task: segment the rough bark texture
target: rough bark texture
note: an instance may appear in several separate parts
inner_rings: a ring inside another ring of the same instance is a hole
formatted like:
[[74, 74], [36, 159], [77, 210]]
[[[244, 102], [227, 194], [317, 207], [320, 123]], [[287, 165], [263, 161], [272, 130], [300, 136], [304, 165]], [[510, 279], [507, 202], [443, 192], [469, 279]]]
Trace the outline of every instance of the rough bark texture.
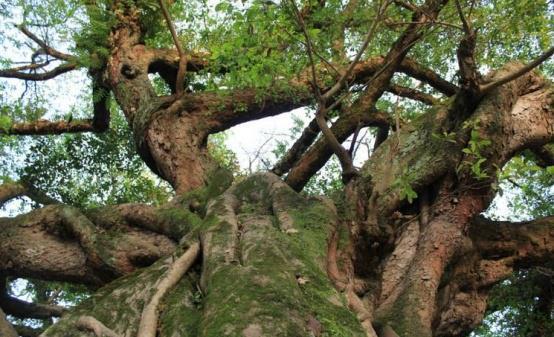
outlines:
[[[284, 180], [270, 173], [256, 174], [231, 185], [232, 177], [217, 168], [207, 151], [207, 136], [243, 122], [281, 113], [314, 102], [308, 71], [263, 96], [250, 88], [225, 92], [185, 92], [168, 96], [157, 96], [147, 76], [155, 71], [174, 88], [181, 56], [174, 51], [146, 47], [138, 8], [131, 2], [113, 2], [117, 22], [109, 37], [110, 52], [99, 85], [111, 90], [131, 127], [139, 154], [153, 171], [170, 183], [177, 191], [176, 199], [158, 208], [140, 204], [128, 204], [85, 210], [55, 203], [14, 218], [0, 218], [0, 282], [9, 277], [27, 277], [79, 283], [100, 289], [88, 300], [66, 313], [57, 308], [25, 304], [9, 297], [2, 286], [0, 297], [0, 331], [8, 336], [15, 334], [2, 313], [26, 317], [63, 316], [43, 336], [89, 336], [96, 327], [120, 336], [135, 337], [142, 323], [160, 337], [192, 336], [314, 336], [429, 337], [464, 336], [482, 320], [490, 288], [517, 270], [554, 258], [553, 217], [522, 223], [495, 222], [477, 217], [491, 202], [498, 170], [513, 156], [526, 149], [534, 151], [545, 166], [552, 162], [551, 150], [554, 139], [554, 90], [537, 72], [528, 72], [500, 86], [491, 85], [527, 68], [513, 62], [481, 80], [469, 59], [464, 60], [461, 89], [405, 56], [437, 17], [447, 0], [429, 0], [413, 11], [413, 16], [387, 53], [355, 64], [347, 82], [361, 84], [371, 81], [352, 102], [341, 105], [341, 116], [328, 128], [340, 143], [364, 125], [380, 128], [372, 156], [345, 188], [344, 200], [336, 205], [325, 199], [309, 198], [297, 193], [334, 153], [314, 122], [275, 170]], [[392, 117], [375, 106], [386, 90], [432, 104], [429, 110], [409, 123], [394, 123]], [[173, 287], [165, 284], [163, 275], [193, 242], [199, 244], [200, 258]], [[397, 71], [420, 80], [450, 98], [439, 102], [430, 96], [396, 86], [390, 81]], [[39, 123], [19, 126], [28, 133], [77, 131], [71, 123]], [[7, 184], [0, 188], [0, 203], [23, 194], [38, 195], [22, 184]], [[201, 55], [186, 55], [187, 71], [194, 72], [207, 66], [207, 58]], [[106, 105], [94, 117], [107, 127]], [[141, 321], [145, 306], [157, 316], [155, 320]], [[467, 151], [473, 142], [488, 141], [477, 152]], [[471, 45], [459, 54], [460, 58], [471, 57]], [[417, 193], [418, 198], [409, 203], [405, 195]], [[160, 288], [170, 292], [160, 297]]]

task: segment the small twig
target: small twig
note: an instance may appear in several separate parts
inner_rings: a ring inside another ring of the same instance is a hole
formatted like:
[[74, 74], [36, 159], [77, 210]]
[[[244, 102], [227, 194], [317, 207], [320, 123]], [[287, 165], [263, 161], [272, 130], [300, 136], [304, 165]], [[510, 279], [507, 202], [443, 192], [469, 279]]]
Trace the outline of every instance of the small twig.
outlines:
[[293, 9], [297, 18], [297, 20], [302, 30], [304, 36], [306, 40], [306, 47], [310, 64], [311, 70], [312, 80], [312, 84], [316, 97], [319, 102], [322, 102], [323, 100], [317, 81], [317, 76], [315, 67], [315, 63], [313, 57], [313, 46], [301, 14], [298, 9], [294, 0], [290, 0]]
[[372, 24], [358, 52], [353, 60], [350, 64], [348, 68], [339, 79], [334, 86], [329, 89], [324, 95], [324, 99], [327, 100], [333, 96], [346, 85], [346, 81], [354, 69], [354, 68], [365, 51], [373, 38], [377, 27], [381, 20], [382, 15], [388, 6], [390, 2], [386, 1], [386, 2], [383, 6], [383, 2], [379, 2], [379, 7], [377, 15]]

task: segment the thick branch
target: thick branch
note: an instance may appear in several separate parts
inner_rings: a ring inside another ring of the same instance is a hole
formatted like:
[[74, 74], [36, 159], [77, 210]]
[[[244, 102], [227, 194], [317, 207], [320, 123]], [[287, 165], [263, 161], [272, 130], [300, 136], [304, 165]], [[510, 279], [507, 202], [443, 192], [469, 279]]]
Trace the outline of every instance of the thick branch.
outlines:
[[66, 133], [89, 132], [97, 131], [96, 130], [93, 125], [93, 120], [89, 119], [82, 120], [76, 120], [68, 121], [64, 120], [58, 121], [38, 120], [34, 122], [29, 122], [15, 123], [6, 131], [0, 129], [0, 135], [54, 135]]
[[[310, 148], [294, 166], [287, 177], [286, 182], [292, 187], [297, 190], [301, 190], [310, 177], [314, 175], [328, 160], [333, 153], [325, 141], [320, 139]], [[383, 112], [376, 111], [369, 114], [364, 115], [362, 119], [355, 118], [354, 116], [349, 114], [340, 117], [330, 128], [333, 133], [339, 142], [344, 142], [356, 129], [360, 125], [361, 127], [374, 126], [389, 126], [391, 122], [390, 116]]]
[[[172, 252], [175, 246], [174, 242], [165, 236], [133, 227], [134, 223], [127, 214], [134, 209], [130, 205], [113, 208], [107, 207], [92, 211], [85, 216], [76, 209], [65, 205], [50, 205], [14, 218], [0, 218], [0, 260], [0, 273], [11, 276], [36, 278], [40, 279], [81, 283], [97, 286], [133, 271], [137, 268], [149, 265], [161, 257]], [[175, 224], [164, 215], [164, 211], [154, 212], [147, 212], [138, 207], [133, 210], [137, 216], [141, 214], [151, 214], [144, 221], [151, 220], [153, 228], [159, 223], [159, 229], [169, 231], [174, 235], [185, 234], [190, 225], [183, 221]]]
[[520, 222], [494, 221], [482, 217], [478, 217], [472, 222], [469, 234], [473, 241], [475, 246], [484, 258], [489, 259], [496, 260], [500, 257], [506, 258], [511, 257], [509, 261], [515, 268], [526, 268], [547, 261], [551, 261], [554, 257], [554, 216], [550, 216], [530, 221]]
[[31, 318], [42, 319], [62, 316], [66, 309], [60, 306], [27, 302], [10, 296], [4, 293], [0, 295], [0, 306], [6, 313], [19, 318]]
[[412, 88], [396, 85], [390, 85], [387, 91], [398, 96], [407, 98], [422, 102], [423, 103], [429, 105], [434, 105], [438, 103], [437, 99], [431, 95], [425, 93]]
[[60, 202], [50, 197], [43, 192], [34, 187], [33, 185], [27, 182], [8, 182], [0, 186], [0, 205], [14, 198], [25, 195], [32, 199], [32, 200], [43, 205], [56, 204]]
[[418, 63], [414, 60], [409, 58], [405, 58], [399, 65], [398, 70], [404, 73], [409, 76], [428, 84], [435, 89], [447, 96], [452, 96], [456, 94], [459, 89], [457, 86], [446, 80], [432, 70]]
[[14, 69], [16, 68], [0, 70], [0, 77], [22, 79], [20, 80], [37, 81], [45, 81], [56, 77], [61, 74], [71, 71], [77, 68], [77, 65], [74, 63], [64, 63], [51, 70], [41, 73], [25, 73]]

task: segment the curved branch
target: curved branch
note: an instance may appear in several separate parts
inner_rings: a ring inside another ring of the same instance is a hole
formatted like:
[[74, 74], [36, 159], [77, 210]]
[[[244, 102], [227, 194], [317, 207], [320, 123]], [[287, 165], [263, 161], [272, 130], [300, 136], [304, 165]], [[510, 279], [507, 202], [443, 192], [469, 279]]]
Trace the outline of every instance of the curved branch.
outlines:
[[0, 186], [0, 205], [14, 198], [25, 195], [31, 199], [36, 202], [44, 205], [55, 204], [60, 203], [58, 201], [48, 196], [48, 195], [34, 187], [31, 183], [27, 182], [7, 182]]
[[418, 63], [414, 60], [409, 58], [405, 58], [399, 65], [398, 70], [404, 73], [409, 76], [428, 84], [435, 89], [447, 96], [452, 96], [456, 94], [459, 90], [457, 86], [446, 80], [432, 70]]
[[63, 315], [66, 309], [60, 306], [55, 305], [41, 304], [28, 302], [15, 298], [4, 293], [0, 295], [0, 307], [8, 314], [20, 318], [29, 318], [42, 319], [54, 317], [59, 317]]
[[[308, 181], [328, 160], [333, 153], [326, 140], [320, 138], [296, 163], [290, 171], [285, 181], [295, 190], [301, 190]], [[389, 126], [392, 122], [390, 116], [383, 112], [375, 111], [371, 113], [363, 115], [359, 119], [357, 115], [347, 114], [342, 116], [332, 125], [330, 129], [335, 136], [338, 142], [344, 142], [356, 129], [360, 124], [360, 127], [375, 126]]]
[[554, 143], [550, 143], [545, 145], [532, 148], [531, 149], [532, 152], [536, 155], [538, 160], [537, 164], [542, 167], [553, 166], [554, 164]]
[[24, 34], [40, 46], [45, 53], [58, 59], [69, 61], [70, 60], [75, 59], [75, 57], [69, 54], [64, 53], [57, 50], [47, 45], [43, 40], [39, 38], [31, 32], [23, 25], [16, 25], [17, 28]]
[[[91, 211], [85, 215], [75, 208], [65, 205], [50, 205], [13, 218], [0, 218], [0, 273], [6, 275], [85, 284], [98, 286], [137, 269], [151, 264], [161, 257], [171, 253], [175, 246], [174, 241], [165, 236], [134, 227], [135, 223], [128, 220], [128, 213], [134, 209], [128, 206], [106, 207]], [[164, 215], [166, 211], [161, 209], [151, 213], [145, 221], [152, 220], [152, 228], [158, 223], [160, 231], [166, 229], [174, 235], [186, 233], [191, 225], [183, 221], [175, 224]], [[137, 206], [135, 214], [144, 214], [149, 212], [141, 211]]]
[[494, 89], [504, 84], [514, 80], [530, 71], [541, 64], [554, 54], [554, 46], [553, 46], [533, 61], [518, 69], [504, 76], [489, 83], [484, 84], [479, 87], [481, 95], [485, 95]]
[[62, 74], [73, 70], [77, 68], [77, 63], [64, 63], [51, 70], [41, 73], [24, 73], [16, 68], [0, 70], [0, 77], [8, 78], [12, 78], [30, 81], [45, 81], [56, 77]]
[[140, 323], [138, 328], [137, 337], [155, 337], [158, 325], [159, 304], [161, 300], [168, 291], [175, 286], [178, 282], [189, 269], [200, 254], [200, 242], [196, 242], [189, 246], [187, 251], [174, 261], [165, 275], [157, 286], [157, 291], [143, 310], [141, 317]]

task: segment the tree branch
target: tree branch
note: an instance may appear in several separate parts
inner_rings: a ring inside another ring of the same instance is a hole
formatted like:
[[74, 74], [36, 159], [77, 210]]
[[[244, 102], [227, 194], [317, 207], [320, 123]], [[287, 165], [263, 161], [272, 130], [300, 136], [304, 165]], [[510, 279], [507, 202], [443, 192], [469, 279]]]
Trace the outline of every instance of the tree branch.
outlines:
[[49, 55], [61, 60], [70, 61], [76, 58], [72, 55], [61, 52], [47, 45], [43, 40], [39, 38], [31, 32], [23, 25], [16, 25], [17, 28], [24, 34], [40, 46], [45, 54]]
[[551, 261], [554, 257], [554, 216], [550, 216], [530, 221], [520, 222], [496, 221], [490, 220], [483, 217], [478, 217], [472, 222], [469, 233], [477, 249], [484, 258], [494, 260], [502, 257], [504, 258], [511, 257], [514, 259], [508, 260], [513, 267], [520, 268], [529, 267], [545, 261]]
[[428, 84], [435, 89], [447, 96], [453, 96], [458, 92], [459, 88], [455, 85], [444, 79], [439, 75], [432, 70], [420, 64], [414, 60], [410, 58], [404, 58], [398, 67], [398, 70], [404, 73], [409, 76]]
[[158, 307], [161, 300], [170, 289], [173, 288], [186, 273], [200, 254], [200, 242], [193, 242], [185, 253], [175, 260], [157, 286], [157, 291], [150, 300], [150, 302], [144, 307], [138, 329], [137, 337], [155, 337], [158, 326], [158, 319], [159, 311]]
[[172, 20], [170, 15], [165, 5], [164, 0], [158, 0], [159, 4], [168, 27], [170, 31], [175, 45], [179, 54], [179, 65], [176, 79], [175, 90], [178, 95], [182, 93], [184, 89], [184, 80], [186, 75], [188, 62], [187, 57], [183, 49], [179, 39], [176, 32], [175, 27]]
[[388, 87], [387, 91], [393, 94], [398, 96], [407, 98], [421, 102], [428, 105], [434, 105], [439, 102], [436, 98], [429, 94], [407, 87], [392, 84]]
[[319, 129], [318, 124], [316, 119], [314, 118], [303, 131], [299, 138], [295, 142], [286, 153], [272, 169], [271, 171], [280, 176], [288, 172], [290, 169], [298, 160], [302, 155], [316, 139], [319, 133]]
[[93, 120], [89, 119], [85, 119], [83, 120], [76, 120], [68, 121], [64, 120], [58, 121], [38, 120], [34, 122], [25, 122], [13, 124], [7, 131], [3, 130], [0, 130], [0, 135], [54, 135], [66, 133], [89, 132], [97, 131], [93, 125]]
[[553, 166], [554, 164], [554, 143], [550, 143], [542, 146], [531, 148], [531, 150], [536, 156], [538, 160], [537, 159], [537, 164], [542, 167]]
[[[149, 210], [147, 206], [120, 205], [116, 207], [107, 207], [87, 211], [85, 215], [75, 208], [65, 205], [50, 205], [13, 218], [0, 218], [0, 258], [0, 274], [19, 277], [29, 277], [55, 281], [72, 282], [97, 286], [150, 264], [173, 251], [176, 243], [167, 236], [177, 236], [181, 237], [189, 231], [191, 224], [185, 221], [175, 224], [168, 220], [163, 210]], [[149, 228], [171, 233], [166, 236], [136, 227], [137, 223], [130, 212], [136, 216], [145, 215], [144, 221], [150, 221]], [[190, 217], [186, 210], [176, 210], [180, 212], [185, 212], [184, 217]]]
[[351, 75], [355, 67], [371, 41], [373, 39], [376, 29], [382, 18], [382, 16], [390, 3], [389, 1], [385, 1], [384, 5], [380, 0], [377, 16], [374, 19], [371, 26], [359, 50], [347, 69], [337, 81], [323, 96], [324, 100], [327, 100], [336, 95], [346, 84], [348, 79]]
[[36, 202], [44, 205], [55, 204], [60, 202], [50, 197], [43, 192], [35, 188], [31, 183], [27, 182], [19, 181], [21, 182], [7, 182], [0, 186], [0, 205], [14, 198], [25, 195], [31, 199]]
[[54, 317], [59, 317], [63, 315], [66, 309], [60, 306], [27, 302], [10, 296], [5, 293], [0, 294], [0, 306], [6, 313], [19, 318], [29, 318], [42, 319]]
[[[325, 139], [319, 139], [316, 143], [312, 145], [294, 165], [291, 169], [285, 181], [295, 190], [301, 190], [310, 178], [326, 163], [334, 152], [329, 148]], [[358, 126], [362, 127], [375, 126], [373, 127], [389, 126], [392, 122], [391, 117], [386, 113], [378, 111], [374, 111], [370, 113], [360, 116], [361, 119], [356, 118], [356, 116], [349, 113], [339, 117], [333, 124], [330, 129], [336, 137], [337, 141], [342, 142], [346, 140], [355, 130]]]
[[89, 316], [82, 316], [76, 321], [76, 326], [79, 330], [92, 331], [96, 337], [121, 337], [116, 333], [108, 328], [102, 323], [93, 317]]
[[20, 71], [16, 68], [0, 70], [0, 77], [8, 78], [12, 78], [30, 81], [45, 81], [56, 77], [61, 74], [71, 71], [77, 68], [77, 65], [74, 63], [64, 63], [51, 70], [41, 73], [24, 73]]
[[504, 84], [514, 80], [521, 76], [530, 71], [541, 64], [554, 54], [554, 46], [553, 46], [533, 61], [511, 73], [508, 74], [492, 82], [480, 85], [479, 87], [481, 95], [485, 95], [494, 89]]

